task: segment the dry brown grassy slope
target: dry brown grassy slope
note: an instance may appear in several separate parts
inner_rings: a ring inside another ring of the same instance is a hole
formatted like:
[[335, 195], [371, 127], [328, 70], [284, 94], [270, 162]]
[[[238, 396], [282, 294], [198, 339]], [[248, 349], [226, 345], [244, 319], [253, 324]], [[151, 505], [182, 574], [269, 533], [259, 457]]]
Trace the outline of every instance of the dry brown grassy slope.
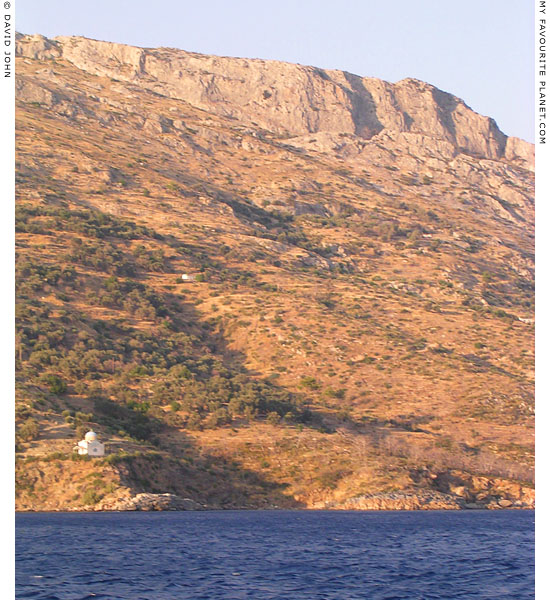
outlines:
[[[141, 74], [129, 70], [125, 46], [100, 47], [76, 37], [52, 41], [22, 37], [17, 61], [16, 172], [18, 289], [17, 398], [19, 508], [61, 507], [82, 506], [85, 476], [97, 482], [85, 498], [91, 505], [111, 495], [142, 491], [172, 491], [214, 506], [317, 506], [366, 494], [430, 487], [430, 480], [417, 473], [455, 469], [487, 476], [532, 481], [534, 384], [534, 274], [533, 177], [529, 145], [503, 135], [494, 124], [443, 92], [411, 79], [394, 85], [344, 74], [252, 61], [225, 66], [254, 96], [257, 86], [284, 76], [278, 105], [258, 108], [262, 98], [244, 104], [221, 84], [214, 57], [210, 73], [193, 64], [202, 57], [173, 50], [148, 51]], [[69, 461], [70, 448], [84, 429], [93, 426], [122, 458], [96, 465], [108, 483], [102, 486], [87, 461]], [[177, 86], [170, 78], [172, 59], [187, 68]], [[195, 84], [208, 78], [208, 94], [196, 101]], [[181, 273], [199, 274], [198, 281], [181, 283]], [[337, 117], [346, 107], [351, 117]]]

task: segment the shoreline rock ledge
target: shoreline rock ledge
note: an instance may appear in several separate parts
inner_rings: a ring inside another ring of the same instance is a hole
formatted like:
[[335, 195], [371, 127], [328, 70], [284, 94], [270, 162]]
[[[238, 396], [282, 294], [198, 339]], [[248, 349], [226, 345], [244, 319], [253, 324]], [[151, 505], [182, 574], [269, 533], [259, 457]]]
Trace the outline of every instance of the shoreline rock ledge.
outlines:
[[515, 501], [505, 498], [492, 496], [487, 498], [470, 500], [454, 495], [433, 491], [424, 491], [418, 490], [415, 494], [395, 493], [387, 493], [357, 496], [339, 503], [331, 502], [326, 502], [313, 507], [337, 510], [440, 510], [505, 509], [534, 509], [534, 496]]
[[174, 494], [168, 493], [161, 494], [145, 493], [141, 493], [132, 497], [120, 499], [108, 502], [102, 502], [95, 507], [95, 511], [161, 511], [204, 510], [205, 507], [193, 500], [188, 498], [182, 498]]

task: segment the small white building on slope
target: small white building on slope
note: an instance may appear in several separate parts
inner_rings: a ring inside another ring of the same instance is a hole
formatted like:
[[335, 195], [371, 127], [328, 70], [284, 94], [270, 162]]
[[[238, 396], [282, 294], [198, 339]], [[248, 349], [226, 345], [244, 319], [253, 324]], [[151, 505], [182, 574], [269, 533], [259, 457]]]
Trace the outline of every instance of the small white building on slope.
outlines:
[[80, 441], [74, 449], [78, 452], [79, 455], [88, 455], [94, 457], [100, 457], [105, 455], [105, 445], [97, 440], [97, 435], [94, 431], [90, 431], [85, 434], [85, 439]]

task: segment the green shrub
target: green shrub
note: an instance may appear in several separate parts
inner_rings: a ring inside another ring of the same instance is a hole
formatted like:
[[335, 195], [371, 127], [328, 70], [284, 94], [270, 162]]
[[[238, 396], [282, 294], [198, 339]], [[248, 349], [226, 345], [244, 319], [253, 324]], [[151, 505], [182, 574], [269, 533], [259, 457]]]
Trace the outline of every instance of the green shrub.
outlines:
[[48, 462], [56, 460], [65, 460], [69, 457], [68, 456], [67, 454], [59, 451], [56, 451], [46, 456], [43, 460]]
[[324, 395], [334, 398], [342, 399], [345, 397], [346, 391], [346, 390], [342, 388], [335, 390], [334, 389], [329, 387], [324, 391]]
[[39, 434], [39, 427], [37, 423], [33, 418], [29, 418], [22, 424], [17, 433], [18, 440], [26, 441], [30, 441], [38, 438]]
[[94, 505], [98, 503], [101, 499], [102, 495], [92, 488], [88, 488], [82, 495], [81, 500], [83, 504], [88, 505]]
[[280, 415], [273, 411], [269, 413], [268, 414], [266, 418], [267, 423], [274, 425], [276, 425], [280, 423], [281, 419]]
[[76, 438], [80, 440], [84, 438], [85, 434], [89, 431], [89, 427], [85, 425], [80, 424], [75, 427], [75, 434]]
[[308, 389], [315, 390], [319, 389], [320, 385], [314, 377], [310, 376], [305, 376], [300, 380], [299, 385], [301, 387], [307, 388]]
[[67, 385], [60, 377], [56, 375], [51, 374], [47, 375], [45, 379], [50, 391], [51, 392], [57, 395], [60, 395], [65, 393], [67, 389]]

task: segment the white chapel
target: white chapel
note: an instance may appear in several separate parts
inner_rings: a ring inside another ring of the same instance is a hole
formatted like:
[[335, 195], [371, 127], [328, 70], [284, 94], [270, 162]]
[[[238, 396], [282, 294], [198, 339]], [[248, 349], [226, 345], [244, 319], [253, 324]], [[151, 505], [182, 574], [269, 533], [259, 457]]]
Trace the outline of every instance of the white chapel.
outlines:
[[90, 431], [85, 434], [84, 440], [79, 441], [77, 446], [73, 449], [77, 451], [79, 455], [87, 455], [95, 457], [105, 456], [105, 445], [97, 440], [97, 435], [94, 431]]

